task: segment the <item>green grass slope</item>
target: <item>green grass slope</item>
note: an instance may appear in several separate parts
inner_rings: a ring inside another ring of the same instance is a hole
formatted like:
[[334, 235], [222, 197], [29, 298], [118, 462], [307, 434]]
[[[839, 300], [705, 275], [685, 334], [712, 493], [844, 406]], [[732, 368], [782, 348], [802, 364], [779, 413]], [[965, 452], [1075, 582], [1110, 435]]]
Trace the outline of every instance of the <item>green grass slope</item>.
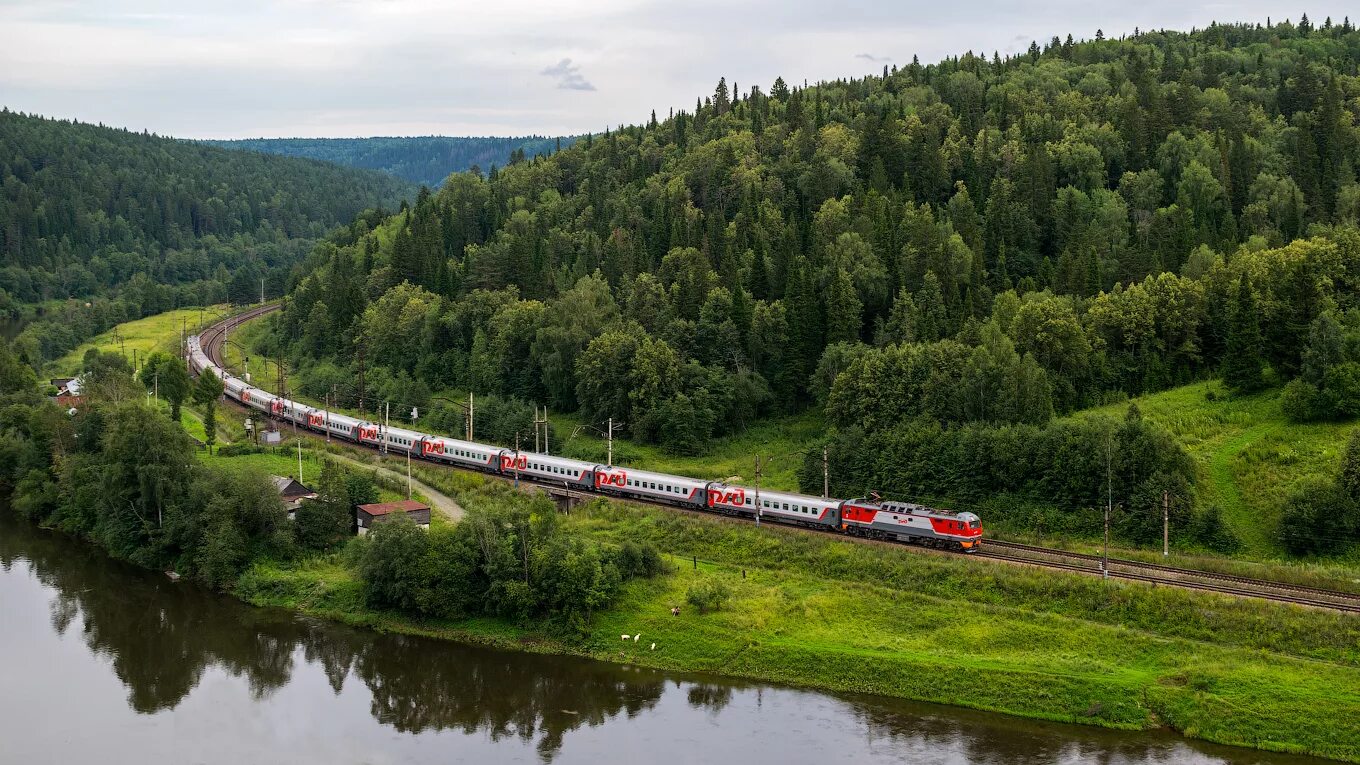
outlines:
[[[1217, 381], [1192, 384], [1134, 399], [1144, 417], [1168, 429], [1185, 447], [1200, 468], [1198, 490], [1201, 503], [1218, 505], [1248, 554], [1267, 556], [1282, 554], [1276, 535], [1282, 505], [1295, 484], [1308, 475], [1333, 475], [1355, 423], [1296, 424], [1288, 421], [1281, 408], [1279, 387], [1249, 396], [1228, 396]], [[1123, 416], [1127, 403], [1087, 410], [1072, 416]]]

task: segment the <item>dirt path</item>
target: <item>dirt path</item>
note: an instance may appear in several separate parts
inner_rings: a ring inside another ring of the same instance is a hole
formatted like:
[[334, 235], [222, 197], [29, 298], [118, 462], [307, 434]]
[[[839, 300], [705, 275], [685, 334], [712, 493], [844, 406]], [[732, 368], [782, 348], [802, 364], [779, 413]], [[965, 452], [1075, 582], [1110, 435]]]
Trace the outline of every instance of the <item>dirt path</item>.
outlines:
[[1213, 452], [1208, 468], [1209, 477], [1219, 505], [1225, 517], [1230, 518], [1244, 545], [1253, 551], [1263, 552], [1270, 550], [1270, 541], [1267, 536], [1266, 526], [1248, 517], [1251, 512], [1240, 492], [1233, 469], [1233, 462], [1244, 450], [1279, 427], [1277, 423], [1263, 423], [1248, 428], [1226, 440]]
[[[412, 477], [411, 481], [413, 488], [429, 499], [432, 507], [450, 520], [455, 521], [461, 520], [464, 515], [464, 510], [454, 499]], [[372, 470], [389, 479], [404, 482], [406, 478], [405, 474], [345, 456], [333, 453], [323, 453], [324, 458], [336, 460], [341, 463], [365, 470]]]

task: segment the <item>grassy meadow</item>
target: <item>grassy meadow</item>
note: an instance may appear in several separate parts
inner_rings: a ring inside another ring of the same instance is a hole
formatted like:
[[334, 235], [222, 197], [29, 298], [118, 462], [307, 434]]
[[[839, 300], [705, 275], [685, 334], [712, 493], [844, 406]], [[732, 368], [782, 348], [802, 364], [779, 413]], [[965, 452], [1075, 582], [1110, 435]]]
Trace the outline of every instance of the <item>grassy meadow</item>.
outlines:
[[204, 308], [188, 308], [175, 310], [124, 323], [87, 341], [51, 364], [48, 369], [53, 375], [70, 376], [79, 372], [83, 356], [92, 347], [104, 352], [123, 353], [131, 364], [135, 350], [138, 359], [143, 359], [156, 350], [175, 352], [182, 327], [192, 334], [202, 326], [231, 313], [230, 307], [224, 305]]
[[[1243, 544], [1243, 552], [1254, 557], [1282, 555], [1275, 534], [1282, 505], [1296, 483], [1311, 474], [1334, 476], [1355, 423], [1296, 424], [1289, 421], [1281, 410], [1279, 387], [1248, 396], [1228, 396], [1219, 382], [1196, 383], [1134, 399], [1144, 418], [1165, 427], [1184, 446], [1198, 466], [1200, 503], [1220, 506], [1225, 520]], [[1079, 412], [1075, 418], [1099, 415], [1121, 417], [1127, 409], [1127, 403]]]

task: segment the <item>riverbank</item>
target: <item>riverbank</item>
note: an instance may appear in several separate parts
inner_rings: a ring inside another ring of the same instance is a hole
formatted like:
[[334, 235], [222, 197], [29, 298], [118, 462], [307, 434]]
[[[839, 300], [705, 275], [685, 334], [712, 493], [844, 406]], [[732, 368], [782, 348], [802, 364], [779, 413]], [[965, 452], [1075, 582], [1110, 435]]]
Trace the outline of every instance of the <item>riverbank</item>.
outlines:
[[[833, 691], [860, 692], [983, 709], [1026, 717], [1126, 729], [1172, 728], [1196, 739], [1360, 762], [1360, 732], [1339, 722], [1360, 717], [1360, 621], [1353, 616], [1014, 567], [950, 556], [920, 555], [889, 546], [851, 544], [829, 537], [747, 525], [617, 502], [595, 501], [569, 516], [570, 527], [601, 542], [648, 541], [667, 552], [672, 571], [660, 579], [629, 582], [616, 606], [596, 616], [585, 636], [564, 636], [492, 620], [437, 621], [369, 609], [342, 552], [293, 564], [255, 564], [240, 580], [236, 593], [255, 605], [283, 606], [365, 627], [671, 670], [707, 672]], [[451, 474], [447, 490], [464, 506], [508, 499], [513, 490], [475, 476]], [[688, 588], [702, 580], [723, 582], [733, 594], [721, 611], [700, 615], [684, 603]]]

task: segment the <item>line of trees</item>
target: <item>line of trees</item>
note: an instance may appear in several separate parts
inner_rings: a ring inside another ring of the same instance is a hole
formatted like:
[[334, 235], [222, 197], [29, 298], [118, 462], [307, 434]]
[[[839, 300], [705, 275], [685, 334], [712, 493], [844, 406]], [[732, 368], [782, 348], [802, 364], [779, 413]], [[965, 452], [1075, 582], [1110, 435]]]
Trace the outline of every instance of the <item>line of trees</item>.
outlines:
[[631, 577], [655, 577], [665, 569], [660, 553], [650, 544], [626, 543], [612, 550], [568, 532], [550, 500], [538, 494], [532, 501], [505, 491], [471, 509], [455, 527], [423, 530], [404, 517], [380, 524], [357, 544], [357, 567], [368, 605], [451, 619], [479, 615], [503, 617], [520, 623], [543, 619], [569, 632], [583, 633], [592, 614], [608, 606], [618, 594], [620, 586]]

